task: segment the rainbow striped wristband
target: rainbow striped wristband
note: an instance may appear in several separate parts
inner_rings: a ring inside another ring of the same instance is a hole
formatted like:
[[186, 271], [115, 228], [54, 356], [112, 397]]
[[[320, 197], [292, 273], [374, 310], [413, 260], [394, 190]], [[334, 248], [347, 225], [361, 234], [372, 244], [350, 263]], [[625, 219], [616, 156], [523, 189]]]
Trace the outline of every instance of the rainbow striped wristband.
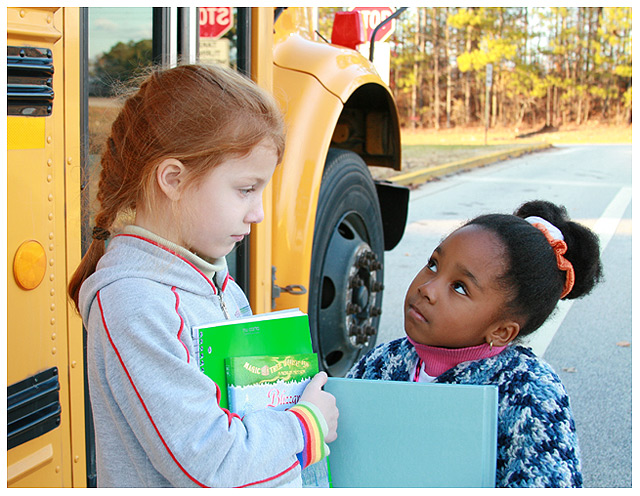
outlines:
[[309, 402], [303, 401], [298, 403], [293, 407], [288, 410], [296, 415], [301, 425], [304, 441], [304, 446], [303, 451], [297, 454], [298, 459], [303, 469], [321, 460], [329, 454], [329, 448], [324, 440], [328, 430], [327, 424], [320, 410], [313, 404]]

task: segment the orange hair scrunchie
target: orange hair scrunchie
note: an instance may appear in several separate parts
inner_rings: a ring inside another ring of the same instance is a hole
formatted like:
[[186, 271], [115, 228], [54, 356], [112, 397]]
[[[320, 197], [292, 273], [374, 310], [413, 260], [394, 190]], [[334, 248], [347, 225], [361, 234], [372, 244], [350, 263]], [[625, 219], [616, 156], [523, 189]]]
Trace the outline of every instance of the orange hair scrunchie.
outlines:
[[531, 224], [541, 231], [555, 252], [558, 268], [563, 271], [566, 271], [566, 280], [560, 299], [564, 298], [573, 288], [575, 281], [575, 272], [571, 263], [563, 256], [567, 250], [567, 245], [565, 241], [560, 239], [555, 239], [550, 233], [546, 226], [540, 223], [536, 222]]

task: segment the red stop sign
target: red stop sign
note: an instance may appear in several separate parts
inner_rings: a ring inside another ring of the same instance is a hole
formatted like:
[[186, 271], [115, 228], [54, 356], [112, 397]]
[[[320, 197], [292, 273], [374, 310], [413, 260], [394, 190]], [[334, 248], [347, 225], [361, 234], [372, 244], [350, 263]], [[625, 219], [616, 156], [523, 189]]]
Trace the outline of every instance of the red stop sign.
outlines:
[[[367, 41], [370, 41], [371, 36], [375, 27], [396, 11], [394, 8], [388, 7], [356, 7], [349, 10], [352, 10], [360, 12], [363, 20], [363, 25], [365, 32]], [[395, 19], [390, 22], [378, 30], [375, 41], [384, 41], [390, 37], [395, 28]]]
[[228, 32], [233, 27], [233, 12], [231, 7], [199, 7], [200, 25], [200, 37], [205, 38], [210, 38], [215, 39], [219, 38]]

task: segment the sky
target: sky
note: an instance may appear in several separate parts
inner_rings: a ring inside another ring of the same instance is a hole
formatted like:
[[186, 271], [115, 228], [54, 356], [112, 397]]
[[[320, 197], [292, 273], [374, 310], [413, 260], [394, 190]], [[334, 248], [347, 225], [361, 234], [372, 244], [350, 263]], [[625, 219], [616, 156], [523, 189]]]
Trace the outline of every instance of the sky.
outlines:
[[139, 41], [143, 39], [152, 39], [152, 7], [125, 8], [113, 7], [90, 7], [89, 12], [89, 58], [92, 59], [107, 51], [118, 42]]

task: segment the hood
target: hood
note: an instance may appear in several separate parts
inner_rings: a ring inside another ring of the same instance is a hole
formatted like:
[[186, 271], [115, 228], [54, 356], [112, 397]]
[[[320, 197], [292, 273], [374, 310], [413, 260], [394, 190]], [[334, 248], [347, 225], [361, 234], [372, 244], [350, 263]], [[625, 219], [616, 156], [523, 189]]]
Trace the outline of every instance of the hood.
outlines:
[[89, 311], [98, 291], [119, 280], [127, 278], [134, 278], [150, 280], [168, 286], [200, 295], [217, 294], [220, 289], [224, 292], [229, 276], [225, 262], [221, 271], [215, 273], [212, 280], [190, 260], [152, 240], [138, 235], [120, 234], [110, 240], [106, 252], [98, 262], [95, 272], [84, 281], [79, 294], [79, 309], [84, 322], [88, 322]]

